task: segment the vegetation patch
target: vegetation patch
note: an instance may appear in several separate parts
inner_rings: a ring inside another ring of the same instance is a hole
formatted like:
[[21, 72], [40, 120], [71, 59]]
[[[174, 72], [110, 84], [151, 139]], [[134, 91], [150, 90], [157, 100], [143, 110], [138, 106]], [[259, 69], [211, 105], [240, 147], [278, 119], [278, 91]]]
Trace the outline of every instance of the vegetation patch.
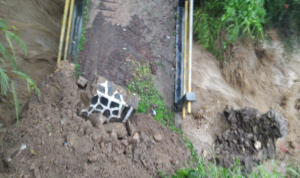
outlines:
[[[79, 50], [79, 52], [83, 50], [83, 47], [86, 41], [85, 35], [86, 31], [86, 24], [88, 21], [88, 10], [89, 0], [84, 0], [84, 6], [83, 21], [83, 25], [81, 35], [79, 41], [79, 43], [77, 47]], [[75, 69], [75, 79], [78, 79], [80, 74], [80, 67], [81, 67], [78, 62], [77, 60], [77, 56], [74, 57]]]
[[[9, 47], [8, 46], [8, 50], [0, 40], [0, 64], [3, 64], [0, 67], [0, 79], [1, 95], [4, 96], [12, 95], [13, 102], [14, 104], [17, 121], [17, 124], [19, 124], [19, 104], [17, 96], [17, 91], [15, 87], [14, 79], [19, 78], [24, 79], [27, 83], [28, 90], [29, 94], [33, 89], [40, 96], [40, 92], [33, 80], [29, 76], [23, 72], [19, 70], [16, 62], [15, 49], [15, 45], [19, 46], [24, 53], [27, 54], [27, 50], [26, 46], [20, 37], [20, 33], [18, 29], [13, 26], [9, 26], [5, 20], [0, 18], [0, 31], [6, 38], [6, 43]], [[2, 66], [12, 65], [12, 70], [5, 70]], [[7, 97], [10, 98], [12, 97]]]
[[194, 33], [199, 43], [201, 43], [205, 49], [214, 54], [218, 60], [223, 61], [223, 54], [229, 44], [231, 44], [242, 38], [250, 39], [255, 42], [261, 39], [268, 39], [264, 32], [272, 28], [276, 28], [278, 32], [285, 49], [285, 55], [289, 56], [293, 52], [299, 49], [300, 35], [300, 21], [299, 17], [300, 13], [300, 0], [218, 0], [206, 0], [202, 1], [195, 1], [196, 8], [194, 14]]
[[170, 128], [174, 131], [179, 131], [179, 129], [174, 126], [174, 114], [166, 105], [162, 96], [155, 86], [152, 76], [150, 67], [149, 62], [142, 60], [141, 62], [137, 62], [133, 61], [133, 66], [134, 70], [133, 75], [133, 79], [128, 82], [128, 88], [131, 92], [139, 95], [140, 100], [137, 112], [139, 113], [152, 114], [157, 121], [161, 122], [163, 126], [166, 126]]
[[213, 53], [219, 60], [223, 60], [223, 51], [226, 50], [228, 44], [234, 43], [236, 41], [240, 38], [243, 37], [251, 39], [259, 39], [264, 38], [263, 27], [264, 22], [265, 24], [265, 18], [266, 12], [264, 8], [264, 0], [250, 0], [246, 1], [242, 0], [207, 0], [196, 3], [198, 7], [196, 7], [194, 15], [194, 32], [198, 40], [198, 42], [202, 44], [204, 48]]

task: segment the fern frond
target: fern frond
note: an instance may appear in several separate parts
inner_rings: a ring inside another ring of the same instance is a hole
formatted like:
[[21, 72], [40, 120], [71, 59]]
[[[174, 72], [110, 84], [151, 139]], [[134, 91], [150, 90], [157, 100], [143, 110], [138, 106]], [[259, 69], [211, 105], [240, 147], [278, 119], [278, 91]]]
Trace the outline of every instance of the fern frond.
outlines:
[[5, 63], [4, 59], [0, 58], [0, 62], [1, 61], [4, 66], [5, 64]]
[[17, 43], [21, 48], [22, 50], [25, 54], [26, 56], [27, 54], [27, 49], [25, 44], [17, 33], [18, 31], [18, 30], [14, 28], [14, 32], [8, 31], [5, 32], [6, 36]]
[[9, 87], [9, 82], [8, 84], [9, 79], [5, 72], [6, 71], [1, 68], [0, 69], [0, 77], [1, 93], [2, 95], [6, 95], [7, 91]]
[[0, 19], [0, 32], [1, 30], [2, 29], [7, 27], [7, 23], [6, 20], [5, 20], [1, 18]]
[[[7, 36], [7, 32], [9, 31], [5, 31], [6, 39], [11, 49], [13, 56], [13, 60], [10, 61], [15, 64], [16, 63], [16, 59], [13, 45], [12, 44], [11, 40], [9, 36], [8, 34]], [[17, 70], [17, 66], [15, 65], [13, 65], [15, 70], [16, 68]]]
[[30, 89], [32, 89], [39, 95], [40, 95], [40, 91], [34, 82], [29, 76], [24, 73], [20, 71], [14, 70], [13, 73], [17, 74], [17, 77], [21, 78], [27, 81], [27, 83], [29, 86], [29, 91], [28, 91], [30, 94]]
[[14, 66], [16, 65], [13, 59], [9, 53], [6, 49], [4, 45], [0, 42], [0, 54], [2, 54], [4, 59], [8, 59]]
[[19, 104], [17, 96], [17, 93], [15, 89], [14, 82], [12, 79], [11, 83], [11, 87], [14, 101], [16, 115], [17, 121], [18, 128], [19, 126]]

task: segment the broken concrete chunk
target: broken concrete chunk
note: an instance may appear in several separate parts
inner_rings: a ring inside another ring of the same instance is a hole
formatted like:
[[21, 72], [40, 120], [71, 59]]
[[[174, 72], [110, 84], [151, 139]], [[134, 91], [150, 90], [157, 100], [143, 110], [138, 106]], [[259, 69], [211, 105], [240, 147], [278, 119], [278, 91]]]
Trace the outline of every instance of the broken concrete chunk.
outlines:
[[114, 131], [117, 135], [118, 138], [125, 138], [123, 137], [127, 136], [127, 131], [123, 123], [109, 123], [104, 125], [106, 131], [110, 133], [114, 130]]
[[[139, 97], [136, 95], [129, 92], [125, 90], [121, 87], [109, 81], [102, 77], [98, 77], [97, 82], [92, 84], [93, 92], [96, 94], [92, 98], [89, 106], [86, 106], [87, 109], [83, 109], [81, 112], [81, 115], [87, 118], [93, 113], [99, 113], [103, 114], [107, 118], [105, 122], [122, 122], [124, 123], [134, 114], [138, 107]], [[83, 99], [87, 97], [81, 96]]]
[[81, 76], [80, 75], [77, 81], [77, 84], [81, 87], [85, 87], [88, 81], [88, 80], [84, 78]]

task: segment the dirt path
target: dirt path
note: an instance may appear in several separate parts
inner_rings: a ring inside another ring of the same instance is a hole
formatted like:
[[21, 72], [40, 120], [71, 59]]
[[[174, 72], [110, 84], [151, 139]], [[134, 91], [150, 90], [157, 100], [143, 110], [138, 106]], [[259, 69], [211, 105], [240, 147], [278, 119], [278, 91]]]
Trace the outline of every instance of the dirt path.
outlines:
[[132, 61], [139, 61], [142, 59], [149, 61], [153, 75], [156, 75], [156, 84], [158, 89], [165, 97], [165, 101], [170, 108], [173, 104], [174, 76], [175, 72], [174, 46], [175, 38], [174, 34], [175, 26], [175, 15], [173, 11], [176, 3], [172, 0], [165, 0], [167, 1], [155, 0], [151, 1], [147, 0], [140, 0], [136, 1], [126, 0], [104, 1], [96, 0], [91, 3], [90, 20], [86, 35], [88, 41], [78, 59], [83, 75], [91, 81], [97, 74], [103, 76], [121, 86], [127, 86], [126, 82], [130, 79], [132, 70], [130, 68]]

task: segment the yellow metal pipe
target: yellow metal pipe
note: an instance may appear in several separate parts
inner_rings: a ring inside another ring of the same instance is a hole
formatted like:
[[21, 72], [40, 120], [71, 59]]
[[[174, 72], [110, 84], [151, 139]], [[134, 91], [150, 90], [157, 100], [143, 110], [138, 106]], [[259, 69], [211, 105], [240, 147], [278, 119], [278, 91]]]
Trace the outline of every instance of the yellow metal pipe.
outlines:
[[63, 46], [64, 39], [66, 26], [67, 17], [69, 8], [69, 4], [70, 0], [66, 0], [65, 3], [64, 12], [62, 22], [61, 32], [59, 44], [58, 55], [57, 59], [57, 63], [59, 63], [61, 60], [61, 58]]
[[69, 46], [70, 36], [72, 24], [72, 19], [73, 15], [74, 5], [75, 0], [71, 0], [70, 9], [68, 21], [68, 25], [66, 37], [65, 43], [64, 56], [64, 60], [68, 59], [67, 58], [68, 46]]
[[[187, 82], [186, 69], [187, 53], [187, 47], [186, 43], [187, 45], [188, 29], [188, 1], [186, 0], [185, 3], [185, 16], [184, 33], [184, 49], [183, 66], [183, 97], [186, 93], [187, 87], [186, 89]], [[186, 110], [186, 106], [183, 106], [182, 109], [182, 118], [185, 119]]]
[[[191, 86], [192, 78], [191, 80], [192, 74], [192, 51], [193, 35], [193, 12], [194, 4], [194, 0], [190, 0], [190, 4], [189, 21], [189, 57], [188, 74], [188, 92], [191, 92]], [[187, 111], [190, 115], [191, 111], [191, 102], [188, 102], [187, 105]]]

